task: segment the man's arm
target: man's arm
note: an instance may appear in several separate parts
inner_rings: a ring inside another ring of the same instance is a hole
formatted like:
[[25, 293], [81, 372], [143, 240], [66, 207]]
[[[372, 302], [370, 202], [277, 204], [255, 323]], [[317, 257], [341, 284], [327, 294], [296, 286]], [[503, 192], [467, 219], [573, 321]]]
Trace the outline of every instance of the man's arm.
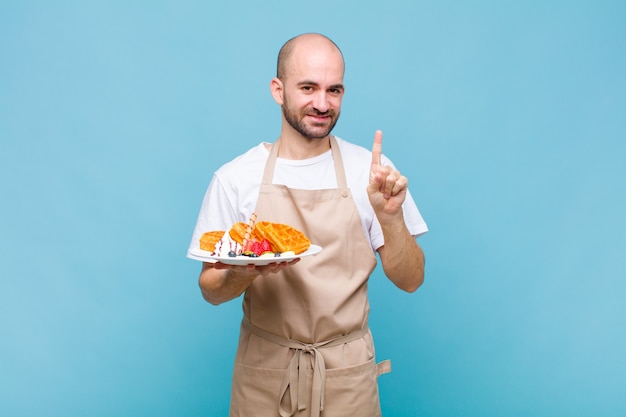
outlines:
[[214, 264], [205, 262], [203, 264], [199, 279], [199, 285], [205, 300], [214, 305], [218, 305], [222, 303], [238, 297], [243, 293], [258, 275], [253, 268], [251, 273], [245, 270], [238, 273], [233, 269], [220, 269]]
[[227, 265], [220, 262], [214, 263], [204, 263], [199, 278], [199, 285], [203, 296], [205, 300], [214, 305], [220, 304], [238, 297], [247, 289], [254, 280], [261, 276], [265, 276], [269, 274], [277, 272], [281, 269], [299, 262], [300, 258], [297, 258], [289, 262], [277, 262], [262, 266], [248, 265], [243, 266], [237, 265]]
[[396, 286], [405, 291], [410, 292], [416, 291], [422, 284], [424, 280], [424, 255], [422, 249], [407, 229], [402, 218], [401, 224], [390, 223], [382, 226], [385, 244], [377, 250], [378, 251], [385, 274]]
[[385, 243], [378, 250], [385, 275], [398, 287], [409, 292], [413, 292], [424, 282], [424, 255], [422, 250], [408, 230], [405, 224], [402, 209], [402, 205], [406, 197], [408, 186], [408, 180], [397, 171], [393, 170], [388, 166], [381, 165], [382, 145], [382, 132], [377, 130], [372, 149], [372, 163], [370, 173], [369, 184], [367, 190], [370, 202], [381, 226]]

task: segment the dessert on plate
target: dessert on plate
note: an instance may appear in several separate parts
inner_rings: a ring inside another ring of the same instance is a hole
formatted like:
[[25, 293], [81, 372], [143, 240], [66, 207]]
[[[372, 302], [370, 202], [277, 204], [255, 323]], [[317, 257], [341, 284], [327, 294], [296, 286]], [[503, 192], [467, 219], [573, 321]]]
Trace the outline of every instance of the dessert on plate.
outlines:
[[274, 257], [298, 255], [306, 251], [312, 244], [302, 231], [285, 224], [263, 221], [256, 223], [256, 214], [253, 213], [249, 223], [240, 222], [236, 223], [227, 231], [210, 231], [203, 234], [200, 239], [200, 249], [211, 252], [211, 256], [222, 257], [237, 257], [241, 256], [256, 257]]

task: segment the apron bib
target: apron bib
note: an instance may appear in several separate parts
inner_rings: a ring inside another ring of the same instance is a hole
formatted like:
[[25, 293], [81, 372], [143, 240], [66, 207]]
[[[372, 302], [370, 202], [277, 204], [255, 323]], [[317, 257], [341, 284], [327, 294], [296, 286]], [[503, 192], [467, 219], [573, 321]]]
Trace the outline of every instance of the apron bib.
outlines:
[[255, 211], [259, 220], [288, 224], [300, 230], [315, 244], [322, 246], [323, 250], [317, 255], [302, 258], [298, 263], [276, 274], [257, 278], [246, 291], [243, 302], [244, 315], [234, 369], [230, 417], [345, 416], [375, 417], [380, 415], [377, 376], [390, 370], [388, 360], [376, 366], [374, 346], [367, 322], [369, 307], [366, 282], [376, 265], [376, 257], [362, 229], [360, 216], [347, 185], [343, 163], [337, 141], [331, 136], [330, 140], [338, 188], [321, 190], [299, 190], [271, 183], [279, 147], [278, 140], [272, 147], [266, 165]]

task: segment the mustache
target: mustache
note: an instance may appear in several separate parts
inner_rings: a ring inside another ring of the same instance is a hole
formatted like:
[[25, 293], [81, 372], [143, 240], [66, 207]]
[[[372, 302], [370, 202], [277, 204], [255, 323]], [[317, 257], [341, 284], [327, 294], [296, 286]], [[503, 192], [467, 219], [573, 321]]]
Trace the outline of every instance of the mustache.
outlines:
[[329, 110], [323, 112], [313, 107], [310, 108], [304, 113], [316, 116], [331, 116], [335, 115], [335, 111], [332, 109], [327, 109]]

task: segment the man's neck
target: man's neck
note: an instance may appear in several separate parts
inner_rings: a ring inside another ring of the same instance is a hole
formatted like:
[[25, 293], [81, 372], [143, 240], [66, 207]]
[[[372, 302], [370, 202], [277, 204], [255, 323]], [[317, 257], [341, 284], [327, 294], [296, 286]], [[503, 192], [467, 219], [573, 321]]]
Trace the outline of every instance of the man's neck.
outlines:
[[278, 152], [278, 156], [285, 159], [298, 160], [308, 159], [319, 155], [329, 150], [330, 148], [330, 135], [326, 137], [318, 139], [314, 139], [306, 138], [298, 134], [294, 135], [286, 135], [284, 131], [279, 138], [280, 142], [280, 147]]

